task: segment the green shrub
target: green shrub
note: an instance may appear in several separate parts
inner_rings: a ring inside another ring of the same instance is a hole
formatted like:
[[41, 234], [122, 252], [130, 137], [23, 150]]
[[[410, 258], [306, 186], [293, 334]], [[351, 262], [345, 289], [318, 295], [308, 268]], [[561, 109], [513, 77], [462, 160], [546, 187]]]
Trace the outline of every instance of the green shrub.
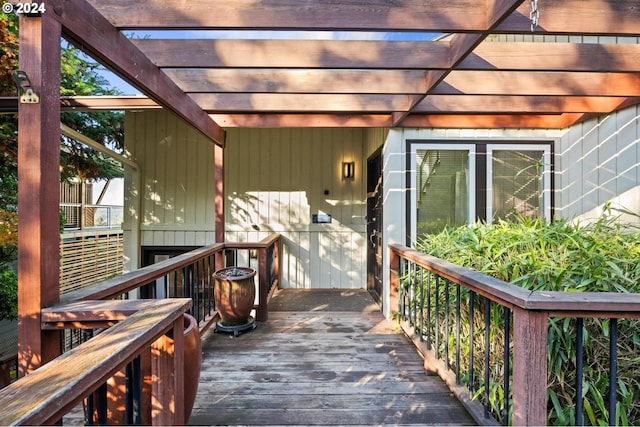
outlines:
[[[531, 290], [623, 292], [640, 293], [640, 231], [637, 227], [621, 224], [605, 218], [586, 224], [573, 224], [567, 221], [545, 222], [541, 220], [520, 218], [512, 222], [501, 221], [491, 226], [480, 224], [447, 229], [439, 234], [423, 236], [417, 245], [418, 250]], [[575, 319], [554, 319], [550, 321], [548, 345], [549, 387], [549, 423], [556, 425], [575, 424], [574, 394], [575, 374]], [[584, 391], [585, 422], [593, 425], [608, 424], [608, 387], [609, 321], [605, 319], [584, 319], [585, 338]], [[616, 425], [640, 425], [640, 321], [627, 319], [619, 321], [617, 412]], [[500, 385], [491, 384], [491, 406], [503, 392]], [[492, 323], [492, 336], [499, 337], [502, 326], [499, 320]], [[491, 379], [499, 384], [499, 378]]]
[[0, 319], [17, 319], [17, 274], [13, 268], [6, 264], [0, 264]]

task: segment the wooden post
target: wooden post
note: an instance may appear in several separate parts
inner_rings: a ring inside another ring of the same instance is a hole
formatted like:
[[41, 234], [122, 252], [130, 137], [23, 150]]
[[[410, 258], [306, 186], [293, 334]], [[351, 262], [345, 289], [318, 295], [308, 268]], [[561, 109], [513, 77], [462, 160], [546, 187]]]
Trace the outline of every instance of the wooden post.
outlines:
[[214, 156], [215, 172], [214, 176], [215, 182], [215, 192], [214, 196], [215, 214], [215, 243], [221, 243], [225, 241], [225, 219], [224, 186], [224, 148], [216, 144], [214, 147]]
[[390, 279], [389, 282], [389, 314], [399, 310], [398, 303], [399, 275], [400, 263], [400, 258], [396, 252], [392, 248], [389, 251]]
[[154, 342], [151, 353], [152, 359], [152, 388], [151, 409], [152, 425], [185, 425], [188, 420], [184, 420], [184, 337], [183, 333], [184, 321], [181, 316], [173, 325], [173, 339], [164, 335]]
[[547, 417], [547, 352], [548, 312], [533, 311], [517, 308], [513, 308], [513, 330], [514, 341], [513, 348], [513, 412], [512, 421], [513, 425], [534, 425], [539, 426], [546, 425]]
[[39, 103], [19, 103], [18, 186], [19, 229], [18, 234], [18, 300], [18, 367], [19, 375], [23, 376], [60, 354], [60, 333], [56, 331], [42, 331], [40, 324], [40, 309], [59, 301], [59, 254], [60, 106], [60, 48], [61, 26], [52, 16], [53, 11], [47, 11], [40, 17], [20, 16], [20, 37], [19, 41], [20, 69], [26, 73], [39, 99]]
[[268, 283], [269, 279], [268, 262], [268, 248], [260, 248], [258, 251], [258, 297], [259, 295], [258, 307], [256, 311], [256, 321], [268, 321], [268, 316], [267, 302], [268, 296]]

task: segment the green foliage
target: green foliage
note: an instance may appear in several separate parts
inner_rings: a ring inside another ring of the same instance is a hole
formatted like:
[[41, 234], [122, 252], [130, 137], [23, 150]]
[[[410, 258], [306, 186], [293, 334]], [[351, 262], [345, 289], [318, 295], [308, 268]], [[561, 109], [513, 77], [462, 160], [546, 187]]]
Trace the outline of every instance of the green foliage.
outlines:
[[[513, 222], [502, 221], [490, 226], [479, 224], [447, 229], [440, 234], [424, 236], [417, 246], [418, 250], [532, 290], [548, 290], [574, 292], [593, 291], [601, 292], [640, 293], [640, 230], [636, 227], [622, 224], [604, 217], [595, 222], [586, 224], [573, 224], [566, 221], [545, 222], [541, 220], [521, 218]], [[555, 318], [550, 321], [548, 340], [549, 425], [570, 425], [576, 422], [574, 410], [576, 358], [575, 343], [576, 319]], [[584, 319], [584, 374], [583, 397], [585, 422], [595, 425], [608, 424], [609, 352], [609, 319]], [[618, 360], [617, 419], [612, 421], [618, 425], [640, 425], [640, 320], [622, 319], [618, 323]], [[492, 311], [490, 335], [492, 351], [489, 405], [497, 415], [500, 411], [503, 392], [501, 374], [503, 331], [502, 310], [497, 308]], [[484, 348], [476, 343], [483, 342], [484, 324], [481, 320], [484, 308], [478, 306], [475, 310], [475, 360], [481, 361]], [[481, 362], [476, 367], [474, 386], [481, 400], [484, 388]], [[468, 331], [469, 316], [462, 312], [467, 325], [462, 332], [464, 342], [469, 342]], [[461, 296], [461, 305], [468, 305], [469, 295], [464, 291]]]
[[0, 320], [6, 319], [11, 320], [17, 318], [17, 275], [14, 269], [9, 265], [0, 263]]
[[[5, 317], [14, 317], [17, 303], [17, 278], [12, 267], [17, 258], [17, 210], [18, 182], [17, 178], [18, 126], [16, 114], [0, 114], [0, 296], [0, 316]], [[100, 65], [89, 59], [78, 50], [67, 44], [61, 47], [61, 95], [117, 95], [117, 90], [109, 87], [107, 80], [100, 75]], [[61, 179], [69, 179], [75, 177], [85, 180], [109, 179], [124, 176], [120, 164], [98, 152], [66, 137], [61, 137]], [[112, 149], [123, 149], [123, 116], [121, 112], [100, 111], [65, 113], [61, 115], [61, 121], [75, 130]], [[11, 74], [19, 68], [18, 59], [18, 19], [16, 15], [0, 13], [0, 96], [16, 96], [16, 87]]]

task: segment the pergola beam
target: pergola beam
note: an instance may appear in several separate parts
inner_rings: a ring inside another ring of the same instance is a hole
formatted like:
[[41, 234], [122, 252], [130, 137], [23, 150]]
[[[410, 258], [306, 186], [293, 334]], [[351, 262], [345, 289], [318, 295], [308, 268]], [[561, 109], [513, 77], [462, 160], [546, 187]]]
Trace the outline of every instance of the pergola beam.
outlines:
[[87, 2], [82, 0], [51, 0], [52, 11], [51, 15], [61, 23], [63, 36], [130, 83], [137, 87], [152, 99], [175, 113], [217, 144], [224, 145], [225, 136], [224, 131], [163, 73], [138, 49], [107, 20]]
[[[273, 29], [296, 30], [301, 29], [337, 31], [341, 30], [445, 32], [484, 32], [491, 13], [502, 14], [501, 5], [487, 7], [487, 2], [474, 0], [413, 0], [353, 2], [301, 0], [293, 0], [273, 2], [240, 2], [233, 0], [193, 0], [187, 3], [181, 0], [150, 0], [130, 3], [124, 9], [120, 0], [89, 0], [95, 7], [100, 9], [112, 24], [121, 30], [156, 29], [240, 29], [262, 30]], [[539, 5], [541, 13], [538, 31], [553, 34], [627, 35], [637, 33], [637, 24], [640, 20], [640, 10], [636, 0], [546, 0]], [[497, 27], [495, 31], [507, 33], [530, 33], [530, 2], [524, 2]]]
[[406, 69], [445, 68], [449, 67], [449, 42], [440, 40], [422, 41], [348, 40], [304, 40], [210, 39], [146, 39], [136, 38], [131, 41], [161, 68], [239, 68], [243, 67], [280, 68], [334, 68], [367, 69], [371, 68], [388, 69]]
[[434, 88], [444, 80], [452, 70], [456, 66], [463, 60], [488, 36], [489, 32], [513, 12], [524, 0], [490, 0], [486, 3], [488, 12], [487, 17], [486, 26], [481, 34], [465, 33], [459, 33], [452, 36], [450, 40], [450, 55], [451, 67], [445, 71], [435, 70], [429, 71], [426, 78], [427, 90], [421, 95], [414, 97], [408, 111], [397, 112], [393, 114], [393, 126], [398, 126], [417, 104], [419, 104], [431, 91]]
[[485, 1], [451, 0], [444, 2], [437, 0], [370, 0], [366, 2], [343, 2], [336, 0], [296, 0], [272, 2], [225, 0], [192, 0], [187, 3], [181, 0], [148, 0], [143, 3], [133, 3], [125, 10], [119, 0], [89, 0], [95, 7], [99, 7], [110, 22], [120, 29], [128, 30], [157, 28], [176, 29], [278, 29], [355, 30], [390, 31], [396, 30], [465, 31], [483, 30], [487, 20]]

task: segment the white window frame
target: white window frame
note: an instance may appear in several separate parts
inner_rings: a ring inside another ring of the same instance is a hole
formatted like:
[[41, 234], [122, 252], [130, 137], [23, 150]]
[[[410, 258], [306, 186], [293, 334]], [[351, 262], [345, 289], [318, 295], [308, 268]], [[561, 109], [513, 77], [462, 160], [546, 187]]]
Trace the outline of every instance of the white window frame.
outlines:
[[417, 236], [417, 220], [416, 216], [417, 202], [417, 173], [416, 169], [417, 151], [422, 150], [461, 151], [468, 151], [468, 171], [467, 175], [468, 201], [468, 211], [467, 224], [475, 223], [476, 213], [476, 161], [475, 163], [476, 148], [476, 144], [454, 144], [432, 143], [410, 143], [411, 148], [409, 161], [410, 163], [410, 202], [411, 242], [415, 244]]
[[486, 177], [487, 189], [486, 187], [487, 219], [486, 223], [491, 224], [493, 217], [493, 151], [543, 151], [542, 188], [542, 202], [541, 211], [543, 219], [550, 222], [551, 218], [551, 146], [546, 144], [487, 144], [486, 148], [487, 160], [486, 169], [487, 173]]

